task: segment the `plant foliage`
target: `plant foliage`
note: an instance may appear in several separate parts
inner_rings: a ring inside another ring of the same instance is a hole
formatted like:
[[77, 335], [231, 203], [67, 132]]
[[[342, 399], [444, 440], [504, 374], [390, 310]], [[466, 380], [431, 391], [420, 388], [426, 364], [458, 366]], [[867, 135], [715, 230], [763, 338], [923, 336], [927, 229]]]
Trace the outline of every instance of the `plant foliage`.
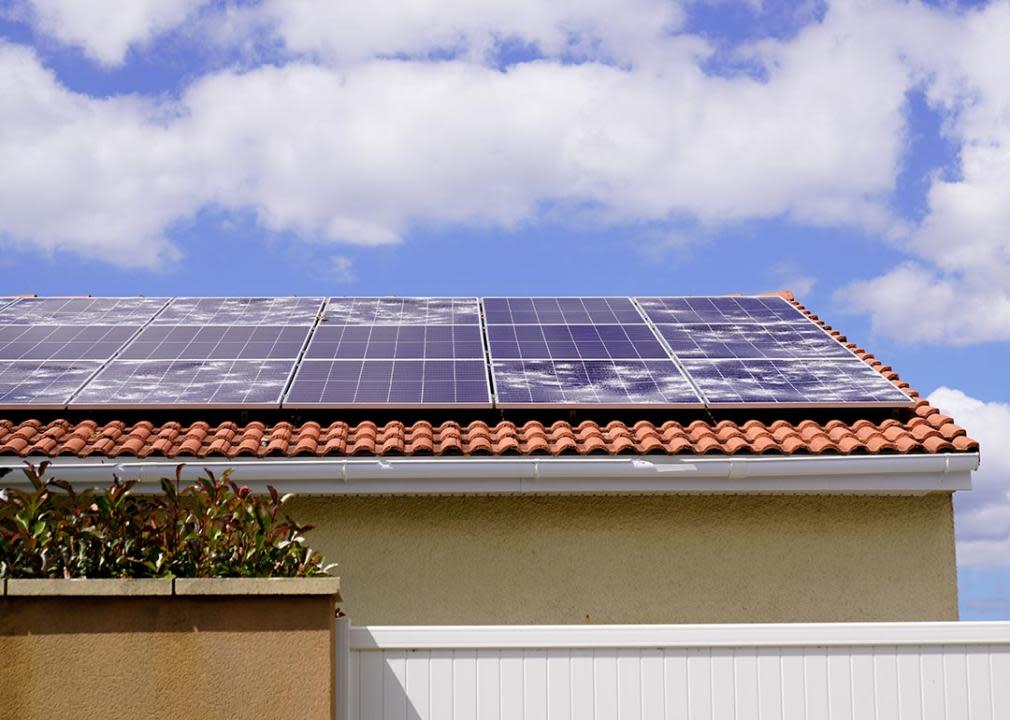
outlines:
[[208, 470], [194, 484], [182, 487], [180, 464], [174, 480], [161, 479], [161, 494], [139, 495], [132, 492], [136, 481], [121, 482], [117, 477], [107, 488], [77, 492], [68, 482], [44, 478], [48, 462], [37, 467], [26, 463], [25, 473], [32, 485], [30, 492], [12, 488], [0, 491], [0, 578], [100, 578], [325, 576], [329, 569], [320, 556], [305, 545], [304, 533], [312, 527], [299, 524], [280, 512], [289, 495], [282, 498], [272, 486], [264, 497], [232, 482], [230, 470], [217, 477]]

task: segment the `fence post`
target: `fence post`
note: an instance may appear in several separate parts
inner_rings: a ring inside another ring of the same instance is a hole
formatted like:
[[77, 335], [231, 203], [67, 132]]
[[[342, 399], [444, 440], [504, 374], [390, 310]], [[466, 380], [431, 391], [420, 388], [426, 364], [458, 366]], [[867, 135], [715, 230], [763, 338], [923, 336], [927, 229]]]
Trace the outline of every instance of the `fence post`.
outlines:
[[335, 675], [334, 687], [336, 704], [335, 709], [335, 720], [351, 720], [350, 715], [349, 675], [350, 671], [350, 619], [346, 616], [336, 617], [335, 624], [334, 651], [334, 662], [333, 666]]

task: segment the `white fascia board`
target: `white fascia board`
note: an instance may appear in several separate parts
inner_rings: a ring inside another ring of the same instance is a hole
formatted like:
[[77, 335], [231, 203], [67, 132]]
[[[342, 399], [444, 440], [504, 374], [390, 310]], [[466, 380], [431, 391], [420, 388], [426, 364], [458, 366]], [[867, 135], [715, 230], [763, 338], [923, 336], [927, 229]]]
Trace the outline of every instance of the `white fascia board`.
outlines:
[[[979, 465], [978, 453], [957, 454], [850, 456], [765, 456], [513, 457], [240, 458], [236, 460], [75, 458], [53, 458], [47, 475], [79, 485], [106, 484], [112, 476], [139, 481], [139, 490], [158, 488], [161, 477], [174, 477], [177, 467], [182, 463], [184, 480], [193, 480], [206, 469], [218, 473], [231, 469], [236, 481], [258, 491], [271, 484], [280, 491], [315, 495], [676, 494], [760, 493], [783, 494], [920, 494], [971, 489], [971, 474]], [[0, 486], [27, 486], [27, 480], [20, 471], [25, 460], [0, 459]], [[26, 458], [36, 464], [48, 458]]]
[[746, 647], [846, 646], [983, 644], [1010, 645], [1010, 622], [821, 623], [759, 624], [634, 625], [488, 626], [351, 626], [350, 642], [352, 650], [524, 648], [528, 649]]

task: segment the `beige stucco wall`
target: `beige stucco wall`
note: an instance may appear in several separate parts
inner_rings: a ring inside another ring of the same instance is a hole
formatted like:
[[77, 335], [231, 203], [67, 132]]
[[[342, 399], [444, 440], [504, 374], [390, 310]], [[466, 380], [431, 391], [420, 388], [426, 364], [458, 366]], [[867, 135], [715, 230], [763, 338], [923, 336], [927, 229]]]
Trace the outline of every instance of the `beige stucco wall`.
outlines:
[[285, 718], [321, 720], [331, 718], [334, 706], [333, 633], [333, 597], [162, 598], [0, 598], [0, 719], [143, 720]]
[[951, 497], [945, 493], [916, 497], [737, 496], [368, 498], [294, 498], [290, 510], [294, 518], [317, 525], [309, 534], [309, 543], [339, 565], [345, 609], [355, 624], [648, 623], [947, 620], [958, 618]]

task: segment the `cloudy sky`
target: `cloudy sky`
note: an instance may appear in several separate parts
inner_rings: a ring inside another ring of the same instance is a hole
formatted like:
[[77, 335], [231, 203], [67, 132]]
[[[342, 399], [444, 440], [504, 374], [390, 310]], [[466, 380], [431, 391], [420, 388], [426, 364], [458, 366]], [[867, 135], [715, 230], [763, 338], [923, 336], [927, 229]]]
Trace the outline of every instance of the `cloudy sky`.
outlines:
[[793, 289], [807, 304], [883, 358], [986, 444], [975, 491], [956, 498], [963, 616], [1010, 617], [1010, 20], [1010, 2], [790, 2], [770, 0], [391, 0], [377, 4], [340, 0], [0, 0], [0, 273], [3, 294], [467, 294], [680, 294]]

